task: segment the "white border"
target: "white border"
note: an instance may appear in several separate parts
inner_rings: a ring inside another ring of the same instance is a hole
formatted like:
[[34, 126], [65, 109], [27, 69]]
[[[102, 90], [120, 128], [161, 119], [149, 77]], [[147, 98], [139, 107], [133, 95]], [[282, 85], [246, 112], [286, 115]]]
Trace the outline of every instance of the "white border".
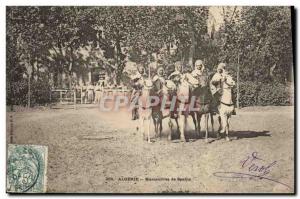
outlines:
[[[162, 6], [167, 5], [183, 5], [188, 6], [199, 5], [249, 5], [278, 6], [290, 6], [292, 5], [299, 9], [300, 7], [300, 0], [254, 0], [250, 1], [244, 0], [238, 0], [234, 1], [230, 0], [212, 0], [208, 1], [192, 0], [174, 0], [170, 1], [158, 0], [125, 0], [107, 0], [103, 1], [95, 0], [86, 1], [78, 0], [53, 0], [49, 1], [35, 0], [8, 0], [6, 1], [1, 1], [0, 4], [0, 71], [0, 91], [2, 91], [2, 97], [0, 97], [0, 110], [1, 112], [0, 117], [1, 121], [0, 154], [0, 198], [7, 198], [10, 196], [5, 193], [5, 162], [6, 130], [6, 109], [5, 102], [6, 98], [5, 91], [5, 83], [6, 85], [5, 76], [5, 64], [5, 48], [6, 50], [5, 41], [5, 7], [15, 5], [41, 5], [84, 5], [88, 6], [103, 5], [158, 5]], [[297, 44], [298, 48], [297, 53], [297, 57], [299, 57], [299, 32], [298, 30], [297, 39]], [[296, 27], [299, 27], [299, 10], [298, 10], [296, 23], [297, 23]], [[76, 198], [87, 198], [91, 196], [77, 195]], [[41, 198], [44, 197], [40, 195], [36, 196], [30, 195], [29, 197]], [[24, 195], [17, 195], [12, 198], [19, 198], [24, 197]], [[59, 196], [54, 197], [61, 198], [66, 197], [66, 195]], [[225, 197], [223, 196], [213, 196], [212, 198], [221, 197]], [[298, 81], [297, 86], [298, 90], [300, 86]], [[299, 68], [297, 71], [297, 77], [299, 74]], [[299, 161], [297, 171], [299, 172]], [[129, 196], [129, 198], [133, 198], [135, 196]], [[162, 198], [165, 196], [159, 196], [158, 198]], [[299, 116], [296, 121], [299, 122]], [[73, 195], [67, 197], [75, 197]], [[297, 102], [299, 105], [299, 98]], [[263, 198], [262, 196], [257, 198]], [[121, 197], [119, 196], [113, 196], [116, 197]], [[202, 197], [207, 197], [205, 196], [199, 196]], [[299, 138], [299, 135], [296, 136]], [[299, 151], [296, 153], [299, 154]]]

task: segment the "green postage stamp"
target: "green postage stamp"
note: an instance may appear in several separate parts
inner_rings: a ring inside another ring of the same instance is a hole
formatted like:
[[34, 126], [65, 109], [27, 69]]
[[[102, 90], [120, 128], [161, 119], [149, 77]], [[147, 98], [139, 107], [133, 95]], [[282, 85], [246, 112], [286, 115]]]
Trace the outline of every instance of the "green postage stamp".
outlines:
[[47, 177], [46, 179], [47, 167], [48, 150], [47, 146], [31, 145], [22, 145], [8, 144], [7, 165], [7, 174], [6, 181], [7, 192], [18, 193], [42, 193], [46, 192], [46, 187]]

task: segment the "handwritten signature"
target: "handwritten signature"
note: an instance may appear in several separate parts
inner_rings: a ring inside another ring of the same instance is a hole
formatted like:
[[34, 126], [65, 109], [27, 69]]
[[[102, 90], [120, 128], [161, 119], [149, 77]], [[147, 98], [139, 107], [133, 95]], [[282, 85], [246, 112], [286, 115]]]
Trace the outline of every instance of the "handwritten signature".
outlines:
[[255, 180], [256, 179], [269, 181], [277, 183], [282, 185], [290, 189], [293, 189], [290, 186], [275, 179], [265, 176], [270, 173], [272, 168], [273, 167], [277, 164], [277, 160], [266, 164], [266, 161], [259, 157], [258, 156], [258, 152], [253, 152], [251, 155], [247, 156], [247, 158], [241, 161], [240, 160], [241, 169], [244, 171], [246, 170], [247, 172], [216, 172], [212, 174], [215, 176], [221, 178], [243, 178], [251, 180]]

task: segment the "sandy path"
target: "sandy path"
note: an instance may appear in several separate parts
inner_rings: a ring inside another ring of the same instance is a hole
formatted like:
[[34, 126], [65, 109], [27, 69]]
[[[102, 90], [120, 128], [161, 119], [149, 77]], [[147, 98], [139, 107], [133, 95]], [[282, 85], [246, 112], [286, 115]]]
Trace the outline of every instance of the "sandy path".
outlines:
[[[206, 144], [203, 139], [191, 141], [187, 143], [173, 142], [168, 142], [165, 137], [150, 144], [146, 143], [135, 130], [136, 122], [130, 120], [130, 115], [126, 111], [101, 113], [97, 108], [81, 108], [77, 110], [67, 109], [55, 109], [39, 111], [7, 113], [13, 117], [13, 129], [14, 137], [13, 142], [19, 144], [37, 144], [49, 146], [48, 169], [48, 192], [55, 192], [153, 192], [260, 192], [290, 192], [294, 191], [281, 184], [269, 181], [256, 179], [225, 179], [214, 176], [214, 172], [248, 172], [241, 165], [241, 161], [245, 159], [255, 151], [266, 165], [276, 160], [276, 164], [270, 169], [268, 177], [293, 187], [294, 174], [293, 170], [294, 162], [294, 138], [293, 107], [272, 107], [271, 109], [259, 108], [241, 109], [231, 122], [233, 141], [229, 142], [221, 140]], [[136, 177], [139, 181], [122, 181], [121, 177]], [[159, 181], [147, 181], [146, 178], [164, 178]], [[164, 135], [169, 130], [164, 120]], [[189, 130], [187, 135], [193, 135], [193, 131]], [[184, 182], [176, 178], [185, 178]], [[190, 120], [188, 126], [193, 126]], [[177, 180], [171, 181], [171, 177]]]

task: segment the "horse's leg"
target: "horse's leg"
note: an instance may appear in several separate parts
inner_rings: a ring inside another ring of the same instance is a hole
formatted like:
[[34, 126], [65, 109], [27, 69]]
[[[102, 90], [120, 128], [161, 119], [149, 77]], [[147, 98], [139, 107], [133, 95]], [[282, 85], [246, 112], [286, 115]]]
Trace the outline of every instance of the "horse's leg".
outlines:
[[227, 123], [227, 115], [223, 114], [220, 114], [221, 119], [221, 123], [220, 127], [221, 125], [221, 129], [220, 133], [224, 135], [226, 133]]
[[148, 139], [148, 143], [151, 143], [150, 136], [150, 126], [151, 120], [149, 116], [147, 119], [148, 124], [147, 125], [147, 133]]
[[178, 118], [175, 119], [175, 120], [177, 127], [177, 134], [179, 132], [180, 134], [179, 122], [178, 123]]
[[211, 111], [209, 114], [211, 121], [212, 134], [214, 134], [214, 121], [213, 114]]
[[157, 132], [158, 134], [157, 129], [157, 125], [156, 118], [154, 117], [152, 117], [154, 126], [155, 128], [154, 127], [155, 133], [155, 139], [157, 136]]
[[220, 133], [222, 128], [222, 124], [221, 115], [218, 115], [219, 128], [218, 131]]
[[162, 114], [159, 120], [159, 129], [160, 139], [162, 137]]
[[226, 141], [231, 141], [231, 139], [229, 137], [229, 124], [230, 116], [227, 116], [226, 125]]
[[205, 138], [205, 142], [209, 143], [208, 142], [208, 121], [209, 117], [208, 119], [209, 114], [208, 116], [209, 113], [205, 113], [205, 129], [206, 133]]
[[140, 127], [139, 125], [140, 132], [143, 138], [143, 141], [145, 139], [144, 128], [144, 118], [141, 116], [139, 119]]
[[169, 118], [169, 122], [168, 125], [169, 123], [170, 133], [168, 135], [168, 140], [171, 141], [172, 131], [173, 133], [173, 124], [171, 120], [171, 118]]
[[155, 129], [156, 127], [155, 132], [156, 136], [155, 134], [156, 138], [159, 137], [160, 137], [159, 134], [159, 121], [160, 120], [156, 119], [156, 124]]
[[185, 135], [187, 120], [187, 116], [184, 115], [183, 120], [183, 129], [182, 134], [183, 138], [180, 140], [186, 141]]
[[180, 137], [180, 140], [185, 142], [185, 134], [184, 136], [185, 130], [185, 123], [186, 117], [180, 113], [179, 120]]
[[201, 138], [201, 128], [200, 124], [202, 115], [201, 113], [197, 113], [197, 128], [198, 126], [197, 130], [198, 132], [197, 133], [199, 138]]
[[197, 122], [195, 116], [196, 113], [194, 112], [190, 115], [192, 116], [193, 122], [195, 126], [195, 131], [197, 134]]
[[136, 119], [135, 118], [135, 108], [133, 108], [131, 112], [132, 114], [132, 120]]

